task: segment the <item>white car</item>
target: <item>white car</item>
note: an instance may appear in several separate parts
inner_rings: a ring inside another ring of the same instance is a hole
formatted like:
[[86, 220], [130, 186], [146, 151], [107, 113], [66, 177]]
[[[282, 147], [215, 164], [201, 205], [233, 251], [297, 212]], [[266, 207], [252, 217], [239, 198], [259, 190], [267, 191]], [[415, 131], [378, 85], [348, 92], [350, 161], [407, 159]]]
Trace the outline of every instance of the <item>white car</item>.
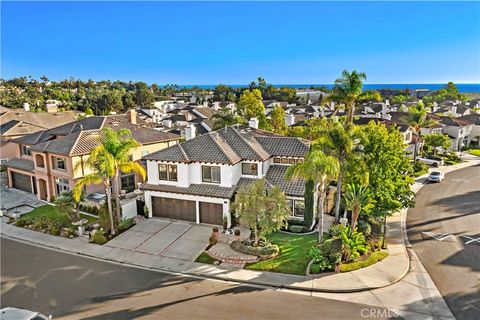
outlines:
[[441, 182], [444, 178], [444, 174], [442, 172], [438, 171], [431, 171], [429, 175], [427, 180], [430, 182]]
[[430, 158], [418, 157], [417, 156], [416, 161], [420, 161], [432, 166], [435, 167], [443, 166], [444, 164], [444, 163], [443, 159], [439, 158]]
[[20, 309], [11, 307], [8, 307], [0, 309], [0, 320], [50, 320], [53, 318], [50, 316], [46, 316], [38, 312], [28, 310], [24, 309]]

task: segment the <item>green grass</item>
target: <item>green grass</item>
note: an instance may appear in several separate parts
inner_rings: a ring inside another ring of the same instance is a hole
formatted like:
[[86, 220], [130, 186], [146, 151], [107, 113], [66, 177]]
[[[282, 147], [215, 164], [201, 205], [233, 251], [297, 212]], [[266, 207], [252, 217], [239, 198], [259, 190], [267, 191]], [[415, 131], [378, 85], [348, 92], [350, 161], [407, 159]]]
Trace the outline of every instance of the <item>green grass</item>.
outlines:
[[472, 150], [468, 150], [467, 152], [472, 155], [480, 157], [480, 149], [470, 149]]
[[67, 215], [62, 214], [57, 208], [57, 207], [49, 205], [45, 205], [38, 207], [33, 210], [25, 215], [21, 216], [24, 217], [30, 217], [35, 219], [44, 216], [51, 218], [59, 219], [62, 223], [62, 224], [66, 226], [70, 226], [72, 224], [71, 223]]
[[277, 257], [270, 259], [247, 265], [246, 266], [247, 269], [259, 270], [301, 275], [305, 275], [306, 268], [310, 259], [308, 255], [311, 247], [317, 243], [318, 235], [317, 233], [306, 235], [293, 235], [281, 233], [273, 233], [268, 238], [270, 242], [279, 246], [280, 250], [280, 253]]
[[340, 266], [340, 272], [347, 272], [355, 270], [369, 266], [382, 260], [388, 256], [388, 252], [386, 251], [376, 251], [372, 253], [371, 253], [369, 257], [365, 260], [357, 261], [349, 263], [342, 263]]
[[86, 219], [88, 220], [87, 224], [90, 224], [95, 222], [99, 220], [99, 218], [88, 215], [81, 213], [80, 216], [81, 219]]
[[[220, 264], [220, 261], [212, 257], [205, 251], [204, 251], [196, 258], [195, 262], [209, 264]], [[217, 262], [219, 263], [216, 263]]]
[[[67, 215], [60, 213], [56, 206], [48, 205], [45, 205], [38, 207], [33, 210], [22, 217], [27, 217], [38, 218], [42, 216], [46, 216], [50, 218], [57, 218], [67, 227], [73, 227]], [[81, 219], [87, 219], [89, 224], [98, 220], [98, 218], [90, 216], [84, 214], [80, 214]]]

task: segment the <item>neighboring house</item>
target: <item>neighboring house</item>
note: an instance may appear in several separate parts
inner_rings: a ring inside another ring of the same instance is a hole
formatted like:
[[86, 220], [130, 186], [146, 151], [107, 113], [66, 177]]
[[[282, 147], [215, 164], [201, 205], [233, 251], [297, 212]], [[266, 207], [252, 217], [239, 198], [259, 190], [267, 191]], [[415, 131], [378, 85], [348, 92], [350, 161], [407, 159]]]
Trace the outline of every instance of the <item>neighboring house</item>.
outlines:
[[444, 126], [443, 133], [448, 134], [452, 141], [451, 150], [456, 151], [460, 151], [464, 147], [469, 145], [471, 141], [471, 134], [473, 127], [473, 123], [470, 121], [462, 120], [458, 118], [450, 117], [439, 117], [439, 122]]
[[136, 110], [136, 111], [141, 119], [148, 123], [154, 123], [158, 124], [162, 123], [162, 119], [164, 118], [164, 112], [163, 112], [158, 108], [154, 106], [150, 106], [148, 107], [141, 107]]
[[26, 135], [75, 121], [77, 115], [72, 111], [50, 113], [42, 112], [40, 113], [30, 112], [27, 105], [26, 109], [18, 109], [0, 108], [0, 132], [1, 136], [0, 145], [0, 157], [2, 164], [11, 158], [16, 156], [18, 147], [16, 144], [11, 142], [11, 140], [22, 137]]
[[477, 147], [480, 147], [480, 114], [474, 113], [464, 116], [458, 118], [458, 120], [467, 122], [471, 123], [472, 127], [471, 126], [470, 140], [471, 144]]
[[[84, 164], [92, 150], [98, 146], [102, 128], [109, 127], [115, 130], [123, 128], [130, 129], [133, 137], [142, 145], [132, 150], [131, 156], [132, 160], [139, 160], [146, 155], [177, 143], [180, 136], [151, 129], [138, 124], [134, 112], [127, 115], [105, 116], [96, 116], [87, 118], [50, 129], [40, 131], [11, 141], [16, 145], [16, 156], [6, 163], [9, 188], [12, 187], [36, 194], [39, 199], [49, 201], [63, 192], [71, 190], [77, 181], [90, 171]], [[121, 181], [123, 191], [130, 192], [136, 188], [138, 182], [142, 182], [141, 177], [131, 174], [122, 174]], [[90, 185], [86, 187], [86, 194], [95, 192], [104, 193], [104, 188], [100, 185]]]
[[140, 188], [145, 191], [145, 202], [150, 216], [164, 217], [208, 224], [222, 225], [225, 219], [230, 227], [233, 218], [230, 211], [230, 206], [238, 189], [259, 179], [265, 177], [268, 184], [280, 187], [284, 192], [292, 209], [293, 216], [303, 220], [304, 208], [304, 181], [285, 181], [284, 175], [289, 165], [303, 161], [309, 149], [309, 142], [299, 138], [282, 136], [256, 129], [258, 121], [250, 121], [251, 127], [236, 125], [230, 126], [208, 133], [143, 157], [147, 161], [148, 179]]

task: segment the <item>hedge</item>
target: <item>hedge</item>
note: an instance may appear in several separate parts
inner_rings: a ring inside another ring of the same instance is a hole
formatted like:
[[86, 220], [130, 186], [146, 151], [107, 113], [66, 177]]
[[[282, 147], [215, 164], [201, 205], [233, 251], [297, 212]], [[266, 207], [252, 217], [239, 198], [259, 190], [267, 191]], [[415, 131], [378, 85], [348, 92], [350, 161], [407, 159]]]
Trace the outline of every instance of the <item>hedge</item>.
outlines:
[[230, 245], [231, 248], [236, 251], [246, 254], [251, 255], [258, 256], [262, 258], [270, 258], [277, 255], [278, 254], [280, 249], [277, 245], [270, 244], [263, 246], [256, 246], [258, 247], [248, 245], [240, 241], [233, 241]]
[[382, 260], [388, 256], [388, 252], [386, 251], [375, 251], [365, 260], [342, 264], [340, 266], [340, 272], [347, 272], [352, 271], [366, 267], [376, 263]]

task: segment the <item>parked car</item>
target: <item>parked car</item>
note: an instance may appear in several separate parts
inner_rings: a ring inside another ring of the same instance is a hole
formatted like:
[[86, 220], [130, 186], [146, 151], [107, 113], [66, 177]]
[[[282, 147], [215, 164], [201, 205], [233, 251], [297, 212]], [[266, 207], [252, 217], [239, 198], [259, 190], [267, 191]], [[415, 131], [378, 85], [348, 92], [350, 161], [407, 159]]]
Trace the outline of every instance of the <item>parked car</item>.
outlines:
[[419, 161], [423, 162], [434, 167], [437, 167], [445, 165], [443, 159], [434, 157], [417, 157], [416, 160]]
[[38, 312], [28, 310], [24, 309], [20, 309], [11, 307], [8, 307], [0, 309], [0, 320], [7, 320], [11, 319], [12, 320], [50, 320], [53, 318], [50, 316], [46, 316]]
[[430, 182], [441, 182], [444, 178], [444, 174], [442, 172], [438, 171], [431, 171], [429, 175], [427, 180]]

